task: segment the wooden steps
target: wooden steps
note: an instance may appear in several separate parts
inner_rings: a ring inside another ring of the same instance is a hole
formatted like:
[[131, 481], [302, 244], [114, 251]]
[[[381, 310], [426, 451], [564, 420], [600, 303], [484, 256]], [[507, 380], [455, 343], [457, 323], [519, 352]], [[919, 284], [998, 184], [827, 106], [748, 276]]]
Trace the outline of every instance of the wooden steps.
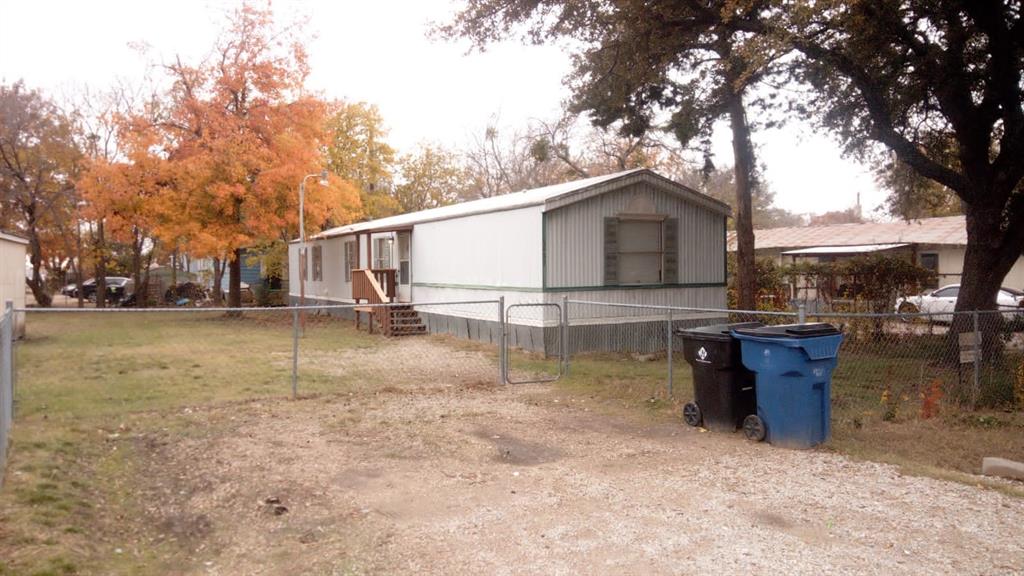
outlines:
[[389, 332], [385, 335], [392, 336], [406, 336], [426, 334], [427, 332], [426, 327], [419, 315], [411, 306], [407, 305], [388, 307], [387, 312], [390, 316], [388, 324]]
[[389, 307], [361, 306], [354, 308], [356, 315], [356, 328], [360, 327], [360, 317], [362, 313], [367, 313], [369, 318], [367, 324], [369, 332], [373, 334], [375, 326], [379, 327], [385, 336], [409, 336], [427, 334], [427, 328], [417, 313], [410, 305], [398, 305]]

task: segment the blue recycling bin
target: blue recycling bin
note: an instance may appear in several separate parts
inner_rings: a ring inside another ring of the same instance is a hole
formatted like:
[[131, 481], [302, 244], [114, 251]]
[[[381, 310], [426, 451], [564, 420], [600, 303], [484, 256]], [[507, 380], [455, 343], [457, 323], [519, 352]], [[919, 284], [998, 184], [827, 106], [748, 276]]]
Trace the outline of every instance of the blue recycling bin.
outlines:
[[743, 425], [744, 435], [753, 440], [766, 440], [773, 445], [790, 448], [809, 448], [826, 441], [830, 436], [831, 407], [830, 402], [831, 375], [836, 365], [842, 334], [831, 324], [814, 323], [736, 329], [731, 333], [740, 341], [742, 364], [755, 375], [755, 389], [757, 413], [746, 418]]

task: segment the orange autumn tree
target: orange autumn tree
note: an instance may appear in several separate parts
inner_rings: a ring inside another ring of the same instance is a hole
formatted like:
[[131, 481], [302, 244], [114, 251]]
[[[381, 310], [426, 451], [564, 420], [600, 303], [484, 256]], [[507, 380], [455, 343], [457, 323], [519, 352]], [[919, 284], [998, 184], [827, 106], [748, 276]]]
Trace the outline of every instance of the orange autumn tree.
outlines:
[[[194, 256], [227, 260], [230, 272], [228, 306], [241, 306], [241, 250], [252, 244], [297, 236], [298, 224], [298, 185], [304, 175], [321, 171], [326, 115], [326, 104], [303, 90], [308, 71], [305, 50], [296, 28], [277, 29], [269, 9], [258, 9], [247, 3], [233, 13], [230, 27], [221, 35], [208, 59], [195, 66], [177, 61], [165, 67], [172, 80], [163, 117], [156, 123], [163, 135], [163, 148], [174, 172], [167, 194], [160, 199], [165, 217], [162, 233], [173, 237]], [[353, 220], [360, 214], [359, 193], [349, 182], [334, 178], [327, 187], [307, 186], [306, 221], [310, 233], [327, 222], [339, 224]]]
[[119, 151], [116, 157], [97, 156], [89, 159], [77, 183], [84, 202], [82, 215], [89, 221], [103, 224], [106, 239], [129, 247], [131, 258], [131, 270], [137, 291], [144, 294], [148, 283], [149, 267], [158, 248], [157, 234], [164, 219], [160, 201], [165, 194], [169, 178], [169, 167], [165, 159], [153, 151], [156, 143], [156, 134], [140, 128], [128, 118], [117, 118]]

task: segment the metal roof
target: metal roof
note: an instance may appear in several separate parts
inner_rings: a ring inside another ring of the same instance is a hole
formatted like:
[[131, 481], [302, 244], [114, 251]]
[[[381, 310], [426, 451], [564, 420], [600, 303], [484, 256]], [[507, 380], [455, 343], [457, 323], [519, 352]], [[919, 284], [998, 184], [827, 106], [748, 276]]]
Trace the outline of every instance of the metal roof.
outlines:
[[30, 244], [28, 240], [22, 237], [8, 233], [0, 231], [0, 239], [20, 244], [26, 245]]
[[727, 215], [731, 212], [727, 205], [659, 175], [648, 169], [640, 168], [486, 198], [337, 227], [326, 230], [311, 237], [315, 240], [371, 231], [383, 231], [407, 228], [416, 224], [547, 204], [556, 199], [563, 199], [578, 194], [582, 195], [603, 184], [611, 185], [614, 181], [632, 176], [649, 181], [664, 187], [671, 186], [674, 192], [685, 195], [716, 211]]
[[783, 255], [818, 255], [841, 254], [857, 254], [877, 252], [908, 246], [911, 245], [906, 243], [895, 243], [893, 244], [879, 244], [865, 245], [843, 246], [823, 246], [790, 250], [782, 252]]
[[[819, 226], [792, 227], [754, 230], [756, 249], [851, 246], [903, 243], [950, 245], [967, 245], [965, 217], [961, 215], [905, 221], [873, 222]], [[728, 251], [736, 251], [735, 232], [729, 232]]]

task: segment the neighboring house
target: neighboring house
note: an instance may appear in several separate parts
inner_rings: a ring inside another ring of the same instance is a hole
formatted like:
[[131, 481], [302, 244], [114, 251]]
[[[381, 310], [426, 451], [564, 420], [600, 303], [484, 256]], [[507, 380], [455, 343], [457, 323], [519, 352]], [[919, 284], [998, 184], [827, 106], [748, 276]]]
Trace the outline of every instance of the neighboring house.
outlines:
[[[728, 206], [643, 168], [334, 228], [309, 238], [306, 265], [299, 264], [299, 242], [289, 245], [289, 294], [293, 303], [299, 299], [301, 273], [305, 273], [305, 292], [308, 303], [350, 303], [357, 299], [374, 301], [363, 292], [371, 277], [389, 300], [400, 302], [437, 302], [505, 299], [506, 306], [521, 303], [561, 303], [564, 295], [577, 300], [722, 309], [726, 303], [726, 219], [730, 213]], [[457, 322], [462, 336], [494, 340], [497, 312], [489, 313], [421, 308], [430, 331], [454, 331], [445, 316], [468, 318], [475, 322]], [[543, 342], [557, 322], [553, 307], [534, 322], [513, 320], [516, 342]], [[643, 321], [622, 308], [587, 311], [595, 325], [619, 325]], [[540, 350], [540, 343], [526, 346]], [[592, 318], [599, 313], [608, 319]]]
[[[0, 309], [6, 306], [6, 301], [12, 301], [15, 308], [24, 308], [26, 303], [26, 255], [28, 240], [6, 233], [0, 232]], [[24, 314], [16, 314], [17, 322], [15, 329], [15, 335], [20, 338], [24, 333]]]
[[[936, 278], [933, 287], [960, 282], [967, 242], [965, 216], [952, 216], [907, 221], [877, 222], [755, 230], [755, 250], [758, 257], [770, 257], [781, 265], [802, 261], [823, 262], [870, 254], [899, 255], [935, 272]], [[1005, 286], [1019, 289], [1024, 288], [1024, 256], [1013, 267], [1004, 281]], [[736, 251], [735, 232], [729, 232], [729, 251]]]
[[[243, 249], [241, 255], [241, 282], [248, 286], [253, 293], [265, 284], [267, 289], [280, 289], [280, 282], [274, 282], [265, 278], [262, 272], [262, 263], [257, 259], [251, 258], [247, 251]], [[198, 283], [202, 284], [207, 290], [212, 290], [214, 283], [214, 272], [213, 259], [208, 258], [188, 259], [187, 264], [187, 272], [193, 275]], [[226, 293], [230, 285], [230, 268], [226, 261], [223, 265], [225, 269], [222, 276], [222, 290]], [[185, 282], [184, 277], [178, 282]]]

